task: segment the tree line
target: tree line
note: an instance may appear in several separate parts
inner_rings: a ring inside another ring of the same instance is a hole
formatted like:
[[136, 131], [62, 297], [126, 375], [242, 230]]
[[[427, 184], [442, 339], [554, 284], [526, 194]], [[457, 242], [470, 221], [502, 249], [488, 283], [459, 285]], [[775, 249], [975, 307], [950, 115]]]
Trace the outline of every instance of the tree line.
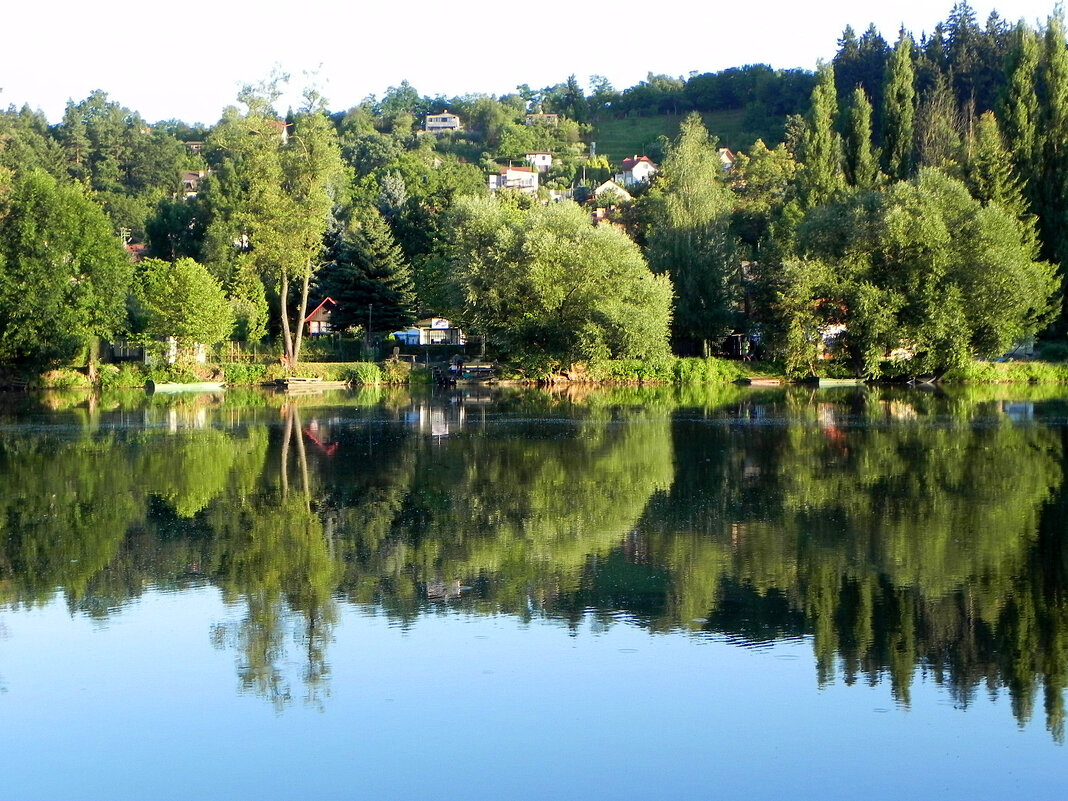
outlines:
[[[970, 358], [996, 355], [1062, 318], [1060, 266], [1068, 256], [1063, 219], [1068, 210], [1068, 60], [1063, 19], [1057, 13], [1037, 29], [991, 16], [983, 28], [963, 1], [933, 32], [918, 39], [903, 29], [892, 47], [873, 26], [859, 37], [847, 27], [834, 60], [813, 71], [776, 71], [759, 64], [676, 80], [656, 75], [620, 93], [596, 75], [586, 91], [573, 76], [555, 86], [503, 95], [427, 98], [405, 82], [344, 112], [329, 112], [325, 98], [309, 87], [299, 108], [282, 115], [276, 107], [284, 75], [246, 88], [210, 129], [171, 121], [151, 125], [99, 91], [68, 107], [56, 126], [28, 108], [0, 112], [0, 363], [40, 365], [93, 356], [92, 342], [119, 335], [152, 338], [166, 331], [188, 342], [273, 339], [289, 365], [299, 360], [308, 305], [328, 295], [339, 301], [338, 327], [363, 330], [367, 308], [382, 335], [426, 315], [449, 315], [484, 338], [495, 353], [542, 374], [601, 359], [650, 359], [718, 352], [729, 337], [741, 338], [797, 374], [821, 372], [830, 361], [863, 376], [935, 374]], [[609, 116], [690, 111], [676, 138], [659, 142], [660, 171], [651, 183], [601, 200], [598, 228], [568, 200], [548, 208], [549, 197], [589, 198], [616, 170], [587, 146], [598, 120]], [[754, 141], [728, 168], [700, 112], [740, 109], [782, 120], [780, 142]], [[487, 189], [486, 176], [532, 152], [554, 154], [538, 198]], [[461, 116], [464, 129], [435, 136], [422, 131], [423, 115], [447, 108]], [[122, 245], [147, 257], [131, 266]]]

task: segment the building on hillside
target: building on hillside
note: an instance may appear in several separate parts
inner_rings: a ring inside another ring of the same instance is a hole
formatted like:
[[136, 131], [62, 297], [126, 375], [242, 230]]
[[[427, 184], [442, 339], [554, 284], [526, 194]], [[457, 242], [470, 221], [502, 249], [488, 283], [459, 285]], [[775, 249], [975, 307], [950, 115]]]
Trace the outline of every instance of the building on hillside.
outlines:
[[646, 156], [634, 156], [622, 161], [622, 172], [617, 174], [615, 178], [616, 182], [626, 187], [632, 186], [649, 181], [659, 170], [658, 165]]
[[552, 166], [552, 154], [548, 152], [531, 152], [525, 154], [525, 160], [530, 166], [542, 172], [548, 171]]
[[327, 297], [304, 318], [305, 331], [308, 336], [318, 336], [333, 333], [331, 319], [333, 311], [337, 309], [337, 304], [331, 297]]
[[494, 192], [500, 189], [512, 189], [527, 194], [537, 195], [539, 184], [539, 172], [535, 169], [528, 167], [509, 167], [501, 167], [498, 175], [490, 175], [488, 183], [490, 192]]
[[427, 132], [442, 132], [459, 131], [463, 129], [462, 122], [459, 116], [451, 113], [446, 108], [441, 114], [430, 114], [425, 117], [424, 127]]
[[188, 141], [184, 143], [188, 149], [193, 153], [199, 155], [202, 151], [204, 145], [203, 141]]
[[608, 180], [603, 183], [594, 189], [592, 193], [593, 197], [598, 205], [605, 205], [609, 206], [618, 205], [624, 203], [632, 202], [633, 198], [630, 193], [614, 181]]
[[728, 172], [733, 169], [736, 158], [734, 153], [728, 148], [722, 147], [717, 150], [723, 166], [724, 170]]
[[559, 118], [557, 114], [553, 113], [543, 113], [539, 112], [537, 113], [527, 114], [525, 118], [525, 124], [529, 126], [532, 125], [546, 125], [556, 127], [559, 122]]
[[183, 195], [188, 201], [197, 197], [199, 182], [207, 175], [207, 171], [184, 171], [182, 177]]
[[452, 326], [449, 320], [445, 318], [433, 317], [418, 321], [408, 328], [393, 333], [394, 337], [401, 343], [411, 346], [436, 345], [466, 345], [466, 337], [462, 329]]

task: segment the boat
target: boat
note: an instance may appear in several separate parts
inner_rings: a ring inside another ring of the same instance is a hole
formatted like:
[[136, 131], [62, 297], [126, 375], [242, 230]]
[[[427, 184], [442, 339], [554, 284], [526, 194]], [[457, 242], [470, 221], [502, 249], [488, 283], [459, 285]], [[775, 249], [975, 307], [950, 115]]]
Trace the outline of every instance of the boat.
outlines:
[[275, 382], [276, 387], [286, 390], [288, 392], [304, 390], [313, 390], [342, 389], [349, 388], [351, 382], [336, 380], [327, 380], [317, 377], [287, 377], [278, 379]]
[[158, 382], [147, 380], [144, 387], [147, 394], [165, 394], [195, 392], [218, 392], [224, 390], [225, 382], [192, 382], [186, 383]]

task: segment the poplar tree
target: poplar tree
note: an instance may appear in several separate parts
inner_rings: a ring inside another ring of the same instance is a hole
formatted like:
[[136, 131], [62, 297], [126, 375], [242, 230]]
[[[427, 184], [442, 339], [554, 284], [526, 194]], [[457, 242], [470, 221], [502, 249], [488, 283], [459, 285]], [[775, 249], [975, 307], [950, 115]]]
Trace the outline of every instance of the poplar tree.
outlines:
[[874, 189], [879, 180], [878, 156], [872, 145], [872, 106], [864, 89], [858, 86], [852, 91], [844, 148], [845, 155], [844, 164], [846, 179], [851, 186], [864, 190]]
[[1041, 158], [1036, 212], [1039, 216], [1045, 256], [1050, 260], [1063, 266], [1068, 259], [1068, 52], [1066, 48], [1064, 19], [1058, 14], [1049, 18], [1044, 36], [1042, 58], [1038, 74], [1041, 93], [1041, 111], [1039, 135]]
[[1040, 46], [1038, 35], [1021, 22], [1015, 30], [1006, 65], [1007, 84], [998, 115], [1012, 160], [1022, 181], [1026, 196], [1031, 200], [1035, 199], [1038, 182], [1037, 172], [1040, 155], [1038, 143], [1039, 103], [1036, 90]]
[[884, 96], [883, 131], [883, 151], [886, 172], [891, 179], [900, 180], [907, 178], [912, 172], [915, 107], [915, 79], [912, 58], [913, 43], [910, 35], [902, 28], [890, 58]]
[[829, 201], [845, 185], [842, 170], [842, 141], [835, 128], [838, 110], [833, 67], [829, 65], [821, 65], [818, 71], [817, 84], [813, 90], [801, 148], [800, 160], [805, 167], [801, 175], [801, 197], [805, 207], [811, 208]]

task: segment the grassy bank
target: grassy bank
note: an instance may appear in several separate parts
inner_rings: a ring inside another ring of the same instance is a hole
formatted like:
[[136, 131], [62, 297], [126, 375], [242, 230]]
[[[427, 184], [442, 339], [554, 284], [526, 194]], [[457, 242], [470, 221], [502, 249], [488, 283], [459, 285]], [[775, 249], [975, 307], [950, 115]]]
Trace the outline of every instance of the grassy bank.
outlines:
[[[136, 363], [101, 366], [98, 371], [99, 386], [104, 389], [141, 388], [149, 379], [158, 383], [221, 380], [234, 387], [253, 387], [271, 383], [291, 375], [333, 381], [347, 381], [360, 386], [427, 384], [431, 382], [430, 371], [401, 362], [307, 362], [288, 372], [277, 362], [264, 363], [248, 362], [181, 368], [152, 368]], [[565, 376], [503, 365], [498, 376], [530, 382], [593, 384], [693, 385], [734, 383], [753, 378], [774, 378], [787, 381], [781, 365], [768, 362], [750, 362], [713, 358], [669, 358], [659, 361], [624, 360], [577, 366]], [[1028, 360], [1005, 362], [975, 361], [946, 373], [942, 380], [945, 384], [1068, 384], [1068, 362]], [[58, 389], [90, 389], [92, 385], [84, 369], [67, 368], [11, 376], [7, 386]]]

